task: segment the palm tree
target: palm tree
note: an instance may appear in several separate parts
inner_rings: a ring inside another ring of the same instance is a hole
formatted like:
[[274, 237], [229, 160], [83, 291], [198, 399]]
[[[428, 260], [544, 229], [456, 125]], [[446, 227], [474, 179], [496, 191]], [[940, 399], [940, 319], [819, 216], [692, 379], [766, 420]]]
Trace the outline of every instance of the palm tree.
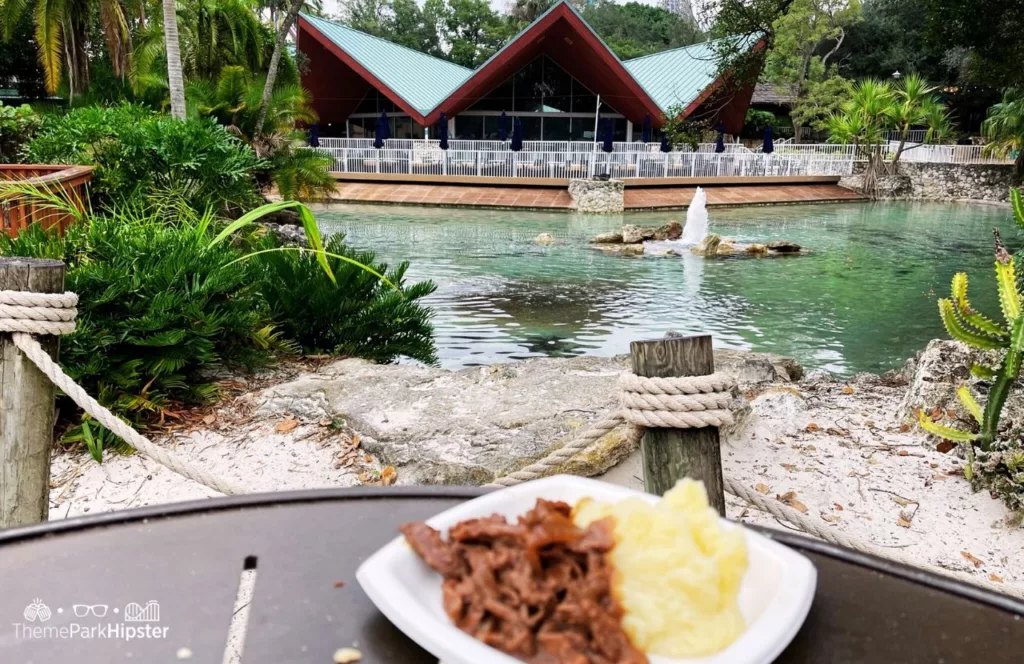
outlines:
[[1024, 176], [1024, 90], [1015, 88], [1005, 90], [1002, 102], [991, 107], [987, 118], [982, 125], [982, 131], [989, 142], [985, 148], [986, 154], [1003, 156], [1012, 155], [1015, 159], [1015, 168], [1018, 181]]
[[186, 107], [181, 56], [177, 25], [176, 5], [175, 0], [162, 0], [163, 29], [167, 63], [168, 81], [170, 96], [172, 117], [179, 119], [184, 119], [186, 114]]
[[933, 93], [937, 88], [931, 85], [922, 77], [916, 74], [905, 76], [894, 91], [894, 98], [888, 113], [890, 121], [894, 123], [900, 142], [890, 165], [890, 173], [895, 173], [901, 156], [906, 148], [907, 138], [913, 126], [923, 126], [927, 128], [924, 141], [920, 144], [936, 142], [944, 138], [952, 132], [952, 124], [950, 115], [946, 107]]
[[257, 116], [254, 132], [256, 136], [262, 134], [266, 116], [273, 92], [280, 62], [287, 37], [297, 19], [298, 14], [306, 0], [292, 0], [292, 4], [286, 17], [279, 27], [276, 38], [274, 51], [270, 62]]
[[[276, 85], [266, 106], [262, 106], [265, 81], [252, 78], [243, 67], [232, 66], [223, 68], [219, 82], [192, 82], [186, 88], [192, 111], [196, 115], [213, 117], [231, 132], [253, 147], [254, 152], [269, 163], [269, 179], [284, 199], [313, 198], [334, 190], [334, 180], [327, 170], [333, 158], [315, 150], [297, 149], [304, 134], [295, 128], [296, 123], [310, 124], [317, 120], [310, 94], [298, 84]], [[262, 114], [263, 130], [257, 130]]]
[[32, 12], [39, 61], [44, 73], [46, 89], [52, 94], [58, 92], [63, 76], [67, 74], [71, 98], [84, 92], [88, 88], [91, 25], [90, 17], [98, 14], [103, 35], [115, 75], [126, 76], [131, 66], [132, 41], [131, 36], [133, 22], [143, 20], [143, 0], [66, 0], [60, 3], [43, 0], [0, 0], [0, 22], [4, 27], [4, 40], [12, 39], [20, 18], [28, 11]]

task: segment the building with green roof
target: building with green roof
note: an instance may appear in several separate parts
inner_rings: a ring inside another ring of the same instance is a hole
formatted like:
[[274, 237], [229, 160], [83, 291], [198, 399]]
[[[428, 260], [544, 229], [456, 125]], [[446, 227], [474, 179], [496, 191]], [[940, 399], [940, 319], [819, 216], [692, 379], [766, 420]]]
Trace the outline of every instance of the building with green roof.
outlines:
[[382, 113], [387, 113], [391, 138], [421, 138], [435, 135], [443, 113], [452, 139], [497, 140], [504, 113], [506, 130], [511, 128], [513, 116], [521, 122], [524, 140], [594, 140], [597, 128], [611, 121], [614, 141], [639, 140], [641, 126], [648, 118], [655, 131], [671, 112], [725, 126], [727, 133], [739, 133], [754, 87], [721, 77], [713, 43], [702, 43], [621, 62], [569, 3], [561, 0], [533, 22], [483, 64], [473, 70], [324, 19], [301, 15], [296, 47], [310, 60], [302, 81], [313, 96], [321, 136], [373, 137]]

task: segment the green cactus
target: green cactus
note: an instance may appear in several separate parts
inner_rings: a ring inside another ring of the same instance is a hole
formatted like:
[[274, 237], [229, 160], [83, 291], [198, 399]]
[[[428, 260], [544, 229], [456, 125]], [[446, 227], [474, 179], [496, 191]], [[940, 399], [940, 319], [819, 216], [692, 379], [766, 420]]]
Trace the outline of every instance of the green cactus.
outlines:
[[[941, 318], [946, 329], [953, 338], [980, 350], [1006, 350], [1001, 364], [997, 369], [976, 365], [970, 370], [974, 376], [993, 381], [983, 410], [965, 386], [961, 386], [957, 392], [959, 400], [980, 426], [980, 433], [972, 433], [944, 426], [932, 421], [922, 410], [918, 418], [920, 426], [929, 432], [945, 439], [958, 442], [978, 443], [983, 450], [989, 450], [997, 434], [1000, 415], [1011, 388], [1018, 379], [1024, 359], [1024, 319], [1015, 270], [1015, 261], [1002, 242], [998, 230], [994, 230], [995, 246], [995, 269], [999, 299], [1005, 324], [998, 323], [975, 311], [967, 298], [968, 279], [965, 273], [958, 273], [953, 277], [950, 298], [940, 299], [938, 303]], [[1010, 195], [1015, 222], [1024, 229], [1024, 202], [1018, 189], [1012, 189]]]

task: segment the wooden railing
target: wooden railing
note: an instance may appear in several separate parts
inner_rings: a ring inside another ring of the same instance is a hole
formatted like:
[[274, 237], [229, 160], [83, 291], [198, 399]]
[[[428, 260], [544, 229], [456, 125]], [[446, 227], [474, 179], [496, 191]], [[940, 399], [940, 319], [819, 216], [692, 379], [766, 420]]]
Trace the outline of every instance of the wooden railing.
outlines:
[[17, 236], [18, 232], [37, 221], [45, 228], [56, 228], [62, 233], [73, 220], [73, 216], [65, 212], [48, 208], [39, 201], [3, 192], [4, 185], [14, 182], [32, 185], [40, 189], [60, 194], [75, 203], [80, 209], [84, 209], [87, 199], [87, 186], [91, 179], [93, 168], [88, 166], [43, 165], [36, 164], [0, 164], [0, 229], [12, 237]]

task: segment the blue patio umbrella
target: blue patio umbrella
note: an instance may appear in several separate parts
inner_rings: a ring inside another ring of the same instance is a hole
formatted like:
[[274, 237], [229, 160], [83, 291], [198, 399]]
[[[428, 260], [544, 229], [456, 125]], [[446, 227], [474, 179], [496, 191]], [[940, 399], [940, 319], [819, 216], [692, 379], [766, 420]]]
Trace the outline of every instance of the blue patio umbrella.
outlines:
[[762, 152], [766, 154], [770, 154], [774, 152], [773, 133], [773, 129], [771, 125], [765, 127]]
[[724, 137], [725, 128], [723, 123], [719, 123], [716, 128], [718, 135], [716, 139], [715, 152], [717, 153], [721, 153], [725, 152]]
[[376, 122], [373, 145], [377, 149], [383, 148], [384, 142], [384, 128], [382, 124], [381, 118], [378, 118]]
[[379, 121], [381, 128], [382, 134], [382, 138], [387, 141], [390, 137], [390, 124], [386, 112], [382, 111]]
[[449, 150], [448, 135], [448, 124], [446, 115], [443, 111], [438, 119], [439, 129], [438, 133], [439, 137], [439, 147], [443, 150]]
[[523, 146], [523, 134], [522, 125], [520, 119], [517, 117], [513, 119], [513, 129], [510, 144], [510, 149], [517, 152], [522, 150]]
[[503, 110], [499, 119], [498, 132], [500, 141], [506, 141], [508, 136], [507, 129], [507, 115]]
[[309, 146], [317, 149], [320, 145], [319, 138], [319, 127], [317, 123], [315, 123], [310, 127], [309, 136]]
[[604, 123], [603, 140], [602, 150], [608, 153], [613, 152], [613, 127], [611, 118], [606, 118]]
[[646, 114], [644, 119], [642, 133], [642, 143], [648, 143], [651, 141], [652, 135], [651, 119], [650, 114]]
[[672, 148], [669, 142], [669, 138], [666, 133], [662, 132], [661, 139], [660, 150], [665, 153], [671, 152]]

